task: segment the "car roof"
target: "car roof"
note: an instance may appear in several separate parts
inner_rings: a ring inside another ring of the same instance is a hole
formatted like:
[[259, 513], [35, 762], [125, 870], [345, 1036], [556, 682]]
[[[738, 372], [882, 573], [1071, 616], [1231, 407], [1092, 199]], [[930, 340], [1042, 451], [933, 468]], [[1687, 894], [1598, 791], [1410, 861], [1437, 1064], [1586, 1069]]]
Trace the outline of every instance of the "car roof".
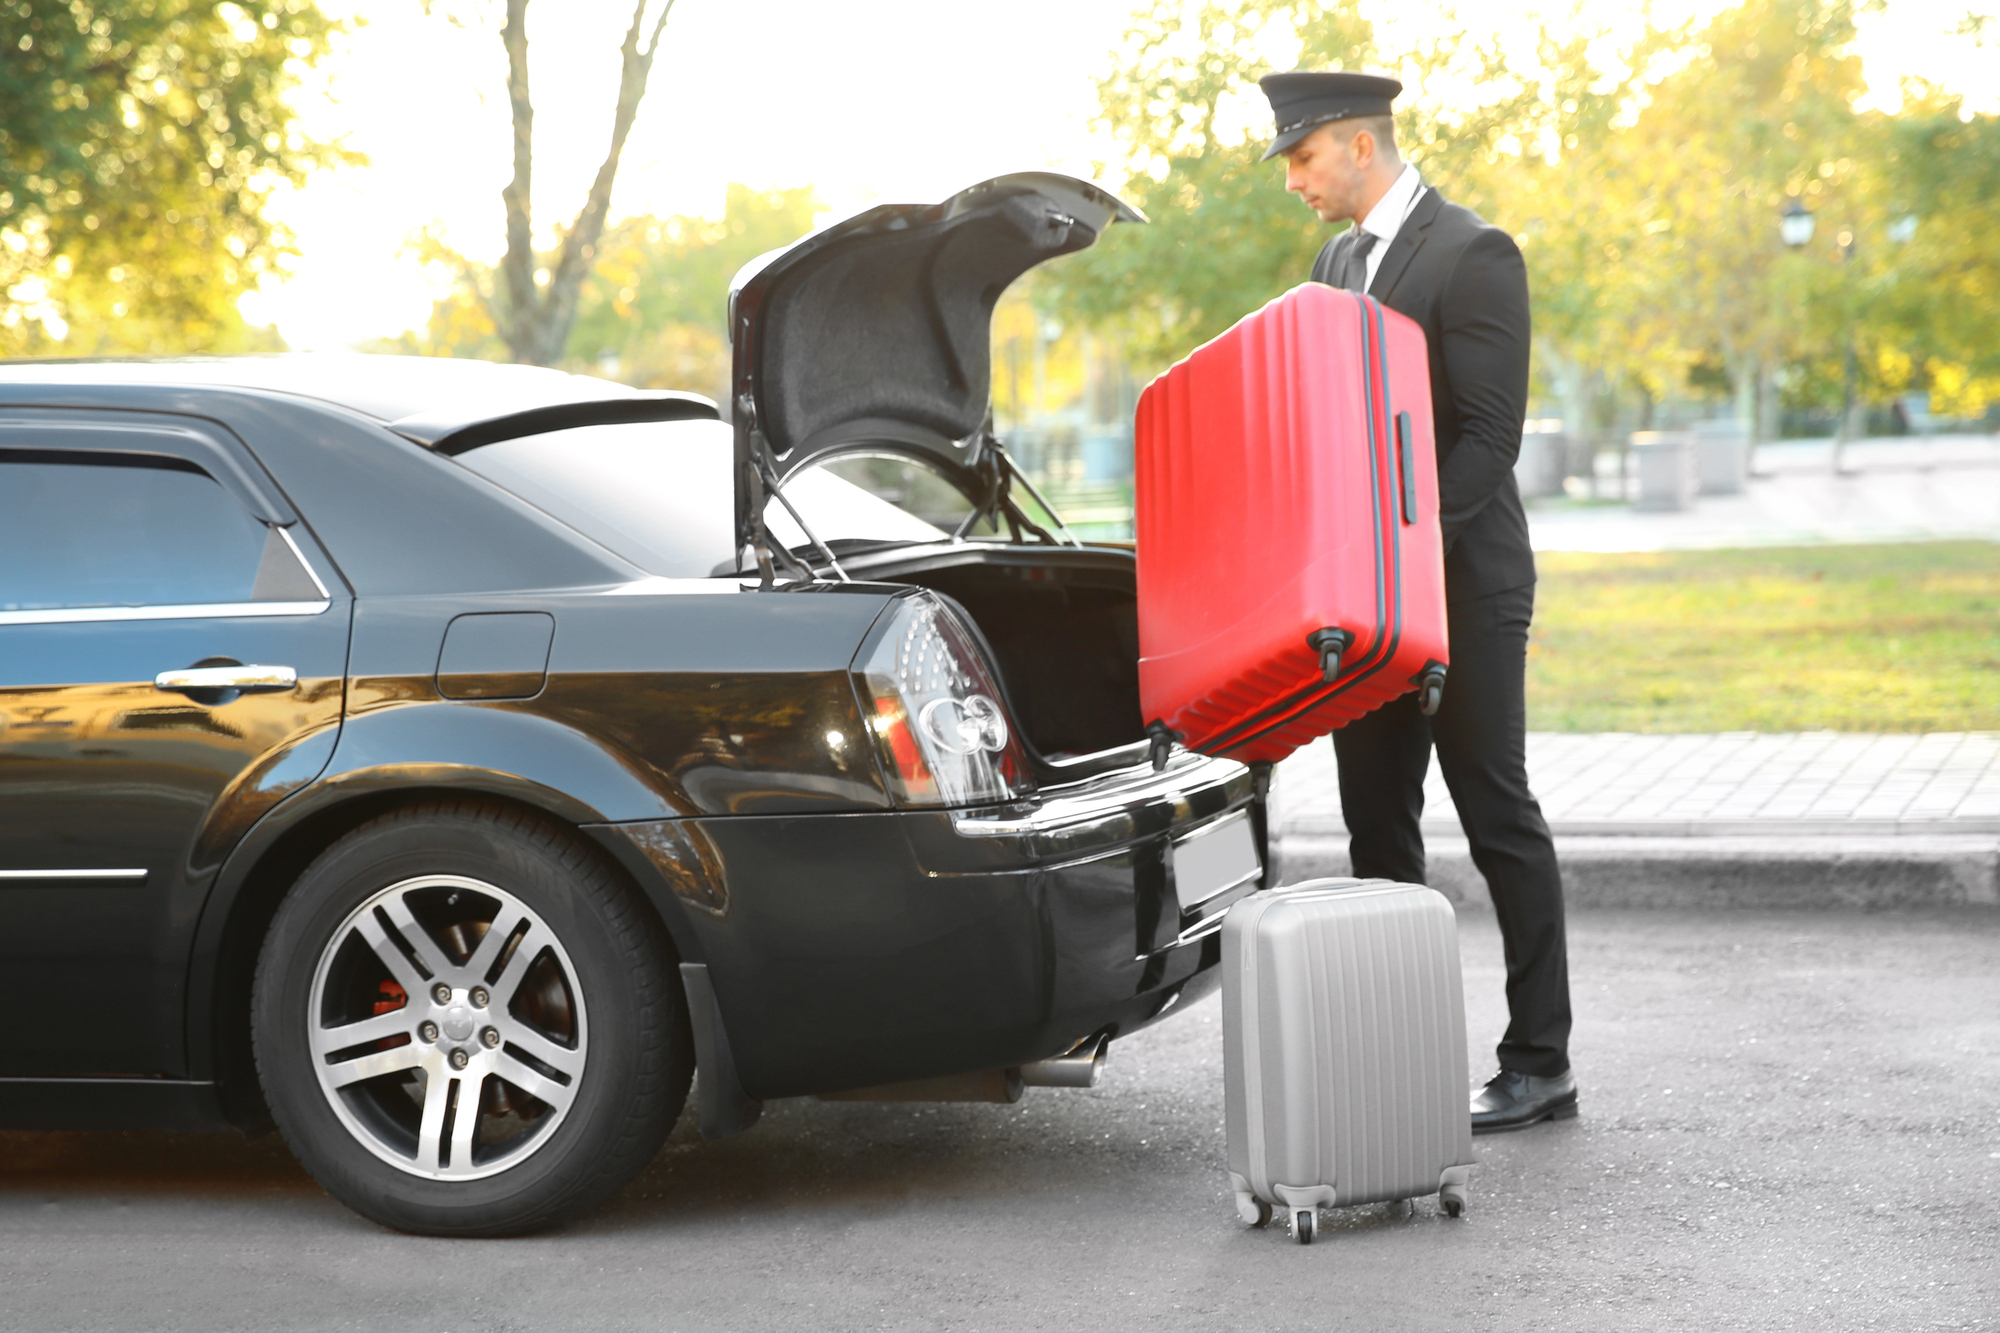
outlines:
[[462, 412], [468, 421], [545, 406], [640, 396], [638, 391], [614, 381], [542, 367], [451, 358], [351, 353], [285, 353], [262, 356], [0, 361], [0, 388], [10, 385], [110, 385], [205, 386], [272, 391], [331, 403], [387, 423], [420, 414], [439, 416]]

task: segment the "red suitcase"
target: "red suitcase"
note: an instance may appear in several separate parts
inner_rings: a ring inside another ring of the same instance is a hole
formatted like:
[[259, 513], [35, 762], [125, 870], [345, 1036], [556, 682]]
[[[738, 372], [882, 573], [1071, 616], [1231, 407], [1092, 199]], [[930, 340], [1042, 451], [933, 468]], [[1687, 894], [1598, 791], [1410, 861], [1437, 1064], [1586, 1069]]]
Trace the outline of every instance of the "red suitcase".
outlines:
[[1197, 751], [1252, 761], [1277, 759], [1412, 689], [1423, 690], [1425, 712], [1436, 707], [1448, 658], [1433, 426], [1425, 338], [1417, 324], [1364, 295], [1308, 283], [1271, 302], [1161, 375], [1139, 398], [1136, 422], [1136, 520], [1141, 702], [1161, 760], [1166, 729]]

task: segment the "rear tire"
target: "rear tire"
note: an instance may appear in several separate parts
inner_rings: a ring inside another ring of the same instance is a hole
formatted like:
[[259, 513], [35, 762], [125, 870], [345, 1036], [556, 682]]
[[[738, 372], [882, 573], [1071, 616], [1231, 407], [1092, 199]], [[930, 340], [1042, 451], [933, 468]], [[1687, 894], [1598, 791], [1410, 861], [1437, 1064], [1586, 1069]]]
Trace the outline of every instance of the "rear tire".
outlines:
[[260, 955], [251, 1007], [258, 1072], [274, 1118], [295, 1156], [330, 1193], [364, 1216], [400, 1230], [442, 1236], [506, 1236], [546, 1228], [609, 1198], [653, 1157], [681, 1111], [693, 1074], [693, 1042], [671, 943], [648, 905], [570, 831], [548, 820], [496, 804], [446, 802], [410, 807], [377, 818], [340, 839], [306, 870], [281, 903]]

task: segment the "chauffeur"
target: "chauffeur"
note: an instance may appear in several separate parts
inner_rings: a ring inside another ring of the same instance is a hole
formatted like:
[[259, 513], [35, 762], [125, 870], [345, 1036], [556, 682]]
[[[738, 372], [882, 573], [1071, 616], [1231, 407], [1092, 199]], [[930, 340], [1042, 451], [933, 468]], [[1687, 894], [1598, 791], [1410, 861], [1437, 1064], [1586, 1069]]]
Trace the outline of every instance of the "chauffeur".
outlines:
[[1499, 1072], [1471, 1102], [1474, 1132], [1514, 1129], [1575, 1114], [1578, 1099], [1566, 1049], [1571, 1025], [1561, 884], [1551, 839], [1524, 770], [1524, 668], [1536, 576], [1526, 521], [1512, 471], [1521, 440], [1529, 377], [1530, 305], [1524, 263], [1513, 238], [1430, 188], [1398, 155], [1390, 112], [1399, 81], [1349, 71], [1270, 74], [1260, 81], [1275, 113], [1277, 134], [1264, 158], [1285, 157], [1287, 187], [1324, 221], [1356, 224], [1325, 245], [1311, 269], [1312, 279], [1370, 295], [1419, 324], [1427, 338], [1435, 424], [1451, 663], [1441, 706], [1427, 718], [1411, 693], [1333, 733], [1354, 875], [1422, 883], [1426, 872], [1420, 825], [1423, 783], [1433, 745], [1477, 864], [1488, 884], [1504, 939], [1510, 1023], [1497, 1049]]

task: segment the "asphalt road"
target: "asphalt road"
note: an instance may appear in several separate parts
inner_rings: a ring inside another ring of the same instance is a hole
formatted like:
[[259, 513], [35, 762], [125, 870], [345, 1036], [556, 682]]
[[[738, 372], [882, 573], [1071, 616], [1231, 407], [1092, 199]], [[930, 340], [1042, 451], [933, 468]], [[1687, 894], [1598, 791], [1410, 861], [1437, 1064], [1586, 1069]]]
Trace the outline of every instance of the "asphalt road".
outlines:
[[[1033, 1090], [1018, 1107], [780, 1103], [744, 1137], [705, 1145], [685, 1122], [657, 1161], [614, 1205], [561, 1233], [513, 1242], [453, 1242], [399, 1237], [352, 1216], [316, 1189], [274, 1137], [251, 1143], [231, 1136], [0, 1134], [0, 1330], [383, 1329], [465, 1333], [518, 1329], [1590, 1329], [2000, 1329], [2000, 912], [1925, 915], [1593, 913], [1571, 922], [1583, 1114], [1571, 1123], [1480, 1141], [1467, 1218], [1449, 1222], [1430, 1200], [1329, 1213], [1311, 1249], [1237, 1223], [1225, 1186], [1217, 1002], [1119, 1045], [1097, 1090]], [[1471, 913], [1462, 928], [1476, 1065], [1502, 1026], [1500, 949], [1489, 915]]]

